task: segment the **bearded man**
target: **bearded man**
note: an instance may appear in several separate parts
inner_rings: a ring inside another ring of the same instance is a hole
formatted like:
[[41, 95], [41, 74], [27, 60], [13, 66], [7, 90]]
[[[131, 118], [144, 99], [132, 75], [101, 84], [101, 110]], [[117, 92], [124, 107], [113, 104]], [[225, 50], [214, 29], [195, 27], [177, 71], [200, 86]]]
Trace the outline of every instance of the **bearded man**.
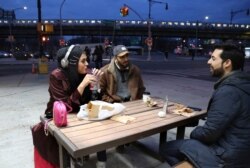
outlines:
[[184, 160], [188, 160], [194, 167], [201, 168], [217, 168], [221, 167], [232, 168], [236, 167], [245, 168], [249, 167], [250, 163], [249, 155], [250, 157], [250, 75], [244, 72], [243, 73], [244, 59], [244, 53], [234, 45], [225, 42], [224, 44], [215, 46], [215, 48], [208, 62], [212, 76], [221, 78], [214, 84], [214, 92], [208, 104], [207, 113], [207, 120], [203, 126], [198, 126], [191, 132], [190, 139], [170, 141], [161, 146], [160, 152], [170, 165], [174, 165]]
[[114, 57], [111, 61], [110, 64], [108, 64], [102, 68], [101, 68], [104, 74], [101, 77], [99, 82], [102, 95], [102, 100], [108, 102], [112, 103], [115, 102], [124, 102], [134, 100], [141, 99], [144, 91], [145, 91], [145, 89], [139, 68], [135, 65], [132, 64], [129, 60], [129, 52], [127, 48], [123, 45], [118, 45], [114, 47], [113, 52]]

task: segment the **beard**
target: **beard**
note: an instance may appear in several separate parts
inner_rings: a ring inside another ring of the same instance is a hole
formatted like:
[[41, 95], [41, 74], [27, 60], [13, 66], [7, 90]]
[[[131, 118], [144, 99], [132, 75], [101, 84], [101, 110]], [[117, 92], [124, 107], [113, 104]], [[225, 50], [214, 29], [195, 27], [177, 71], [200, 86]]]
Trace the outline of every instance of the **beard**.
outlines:
[[128, 68], [129, 64], [129, 62], [122, 62], [124, 63], [117, 61], [117, 64], [121, 67], [119, 68], [124, 69]]
[[211, 66], [212, 70], [212, 76], [215, 77], [219, 77], [219, 78], [223, 76], [224, 74], [224, 70], [222, 66], [219, 68], [215, 69], [212, 67]]

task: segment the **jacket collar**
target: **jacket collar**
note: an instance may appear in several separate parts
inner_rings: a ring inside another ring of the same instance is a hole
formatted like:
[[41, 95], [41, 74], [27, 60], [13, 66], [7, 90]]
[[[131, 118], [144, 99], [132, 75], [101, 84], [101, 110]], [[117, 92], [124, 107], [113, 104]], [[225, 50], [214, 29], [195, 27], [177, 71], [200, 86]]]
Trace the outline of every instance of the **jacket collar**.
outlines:
[[224, 76], [217, 81], [214, 85], [214, 89], [217, 89], [223, 82], [224, 84], [224, 80], [225, 81], [230, 77], [233, 75], [238, 73], [240, 71], [238, 70], [234, 71], [233, 71]]

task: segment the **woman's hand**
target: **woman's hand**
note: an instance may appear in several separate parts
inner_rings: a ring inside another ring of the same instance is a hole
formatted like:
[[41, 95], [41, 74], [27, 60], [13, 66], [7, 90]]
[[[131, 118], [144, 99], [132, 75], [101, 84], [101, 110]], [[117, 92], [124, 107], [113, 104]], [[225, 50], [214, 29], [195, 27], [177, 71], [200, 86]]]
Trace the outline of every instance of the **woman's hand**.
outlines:
[[77, 89], [78, 89], [79, 93], [82, 94], [84, 90], [90, 83], [95, 84], [98, 82], [99, 78], [103, 73], [103, 72], [98, 69], [94, 68], [93, 70], [92, 68], [92, 74], [86, 74], [86, 75], [80, 84]]
[[80, 85], [84, 87], [84, 88], [90, 84], [91, 83], [96, 83], [97, 81], [97, 77], [91, 74], [86, 74], [86, 75], [82, 81]]
[[92, 74], [98, 78], [104, 73], [100, 70], [95, 68], [92, 69]]

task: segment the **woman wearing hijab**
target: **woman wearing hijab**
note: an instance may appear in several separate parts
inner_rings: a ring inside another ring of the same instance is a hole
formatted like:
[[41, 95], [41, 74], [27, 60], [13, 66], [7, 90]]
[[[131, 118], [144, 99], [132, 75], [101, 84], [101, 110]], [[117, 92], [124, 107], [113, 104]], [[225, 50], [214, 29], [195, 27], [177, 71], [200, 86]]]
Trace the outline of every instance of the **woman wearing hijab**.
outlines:
[[[72, 112], [78, 112], [81, 105], [89, 102], [91, 99], [90, 83], [94, 83], [93, 84], [97, 82], [97, 78], [102, 75], [101, 71], [97, 69], [93, 70], [92, 74], [87, 74], [88, 68], [87, 56], [83, 48], [79, 45], [70, 45], [72, 46], [59, 49], [57, 53], [58, 65], [56, 69], [51, 72], [49, 82], [49, 89], [48, 89], [50, 97], [45, 113], [46, 118], [52, 118], [53, 106], [53, 102], [60, 100], [72, 107]], [[49, 162], [50, 166], [54, 168], [59, 166], [59, 160], [58, 145], [55, 139], [54, 139], [52, 144], [54, 144], [53, 146], [51, 145], [53, 149], [44, 149], [44, 144], [45, 142], [41, 142], [35, 145], [35, 161], [39, 160], [43, 160]], [[106, 158], [106, 151], [102, 151], [97, 153], [98, 160], [97, 165], [98, 168], [105, 168]], [[41, 165], [38, 166], [41, 167]], [[45, 166], [48, 167], [48, 165]]]

